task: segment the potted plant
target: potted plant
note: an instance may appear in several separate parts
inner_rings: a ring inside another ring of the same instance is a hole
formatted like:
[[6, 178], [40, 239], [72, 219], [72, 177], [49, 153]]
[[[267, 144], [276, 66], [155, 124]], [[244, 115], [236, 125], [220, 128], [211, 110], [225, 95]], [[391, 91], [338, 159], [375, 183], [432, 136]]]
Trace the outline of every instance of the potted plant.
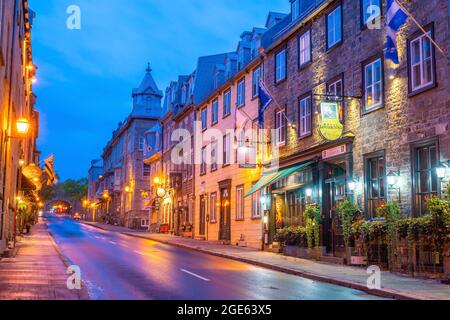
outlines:
[[347, 199], [337, 206], [336, 210], [342, 223], [342, 227], [343, 231], [344, 241], [346, 248], [346, 259], [348, 264], [352, 263], [351, 262], [352, 252], [354, 251], [354, 247], [352, 247], [353, 242], [352, 231], [352, 227], [357, 217], [361, 215], [359, 208], [353, 204], [350, 200]]

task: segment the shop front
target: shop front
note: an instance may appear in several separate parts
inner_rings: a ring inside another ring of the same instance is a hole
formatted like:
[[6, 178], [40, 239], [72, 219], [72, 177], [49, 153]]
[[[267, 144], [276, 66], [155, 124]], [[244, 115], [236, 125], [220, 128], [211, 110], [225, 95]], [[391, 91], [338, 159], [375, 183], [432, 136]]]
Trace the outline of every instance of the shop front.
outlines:
[[[288, 227], [306, 227], [305, 213], [308, 205], [317, 204], [320, 208], [322, 217], [321, 240], [322, 254], [331, 257], [345, 257], [345, 249], [341, 224], [335, 208], [344, 200], [348, 199], [355, 200], [350, 187], [353, 180], [353, 163], [352, 140], [346, 138], [333, 143], [327, 143], [305, 153], [289, 159], [281, 163], [282, 169], [271, 175], [263, 176], [254, 188], [260, 188], [268, 191], [268, 210], [266, 210], [268, 235], [266, 245], [271, 245], [278, 230]], [[253, 188], [247, 195], [252, 194]]]

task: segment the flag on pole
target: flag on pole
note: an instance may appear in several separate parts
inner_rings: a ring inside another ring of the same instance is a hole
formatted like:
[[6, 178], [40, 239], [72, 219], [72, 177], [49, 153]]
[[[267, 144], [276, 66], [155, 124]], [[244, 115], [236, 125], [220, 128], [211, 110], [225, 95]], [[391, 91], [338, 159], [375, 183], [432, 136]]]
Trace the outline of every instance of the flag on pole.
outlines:
[[54, 155], [50, 155], [47, 159], [44, 160], [44, 169], [48, 177], [48, 179], [47, 184], [50, 185], [56, 184], [59, 182], [58, 181], [55, 174], [54, 165]]
[[273, 100], [268, 90], [261, 79], [259, 83], [258, 90], [260, 105], [258, 117], [259, 125], [261, 127], [263, 126], [264, 118], [264, 113], [268, 106], [272, 101]]
[[387, 21], [386, 30], [387, 34], [386, 51], [385, 57], [390, 60], [395, 64], [399, 64], [399, 61], [396, 37], [397, 39], [397, 33], [403, 24], [407, 21], [408, 17], [407, 13], [405, 13], [399, 5], [396, 0], [387, 0]]

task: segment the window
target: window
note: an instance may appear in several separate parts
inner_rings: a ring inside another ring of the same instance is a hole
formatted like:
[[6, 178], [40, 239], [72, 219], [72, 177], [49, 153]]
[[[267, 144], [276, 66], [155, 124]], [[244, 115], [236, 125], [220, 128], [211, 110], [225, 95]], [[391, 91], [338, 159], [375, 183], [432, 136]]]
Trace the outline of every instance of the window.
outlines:
[[211, 141], [211, 171], [213, 171], [217, 170], [217, 141], [213, 141], [212, 143]]
[[217, 193], [215, 192], [210, 194], [210, 222], [213, 223], [217, 222]]
[[140, 152], [144, 151], [145, 143], [145, 137], [139, 137], [139, 142], [138, 149]]
[[341, 5], [338, 5], [332, 12], [327, 15], [327, 48], [329, 49], [336, 45], [342, 41], [342, 18]]
[[385, 160], [384, 152], [378, 152], [365, 157], [365, 174], [366, 180], [365, 184], [366, 188], [366, 209], [368, 217], [371, 218], [376, 217], [376, 212], [380, 205], [386, 198], [386, 185], [385, 181], [386, 177]]
[[[434, 48], [429, 38], [425, 35], [421, 33], [421, 35], [408, 42], [409, 54], [409, 65], [410, 87], [410, 93], [414, 93], [429, 89], [434, 86], [435, 82]], [[428, 34], [429, 36], [433, 37], [432, 29]]]
[[201, 153], [201, 162], [200, 171], [200, 175], [205, 175], [207, 170], [206, 155], [206, 147], [203, 147]]
[[223, 98], [223, 115], [224, 117], [230, 115], [231, 111], [231, 91], [229, 90], [225, 92]]
[[431, 196], [437, 195], [439, 190], [437, 173], [436, 172], [436, 168], [438, 164], [438, 154], [437, 143], [433, 142], [428, 144], [417, 146], [413, 148], [413, 161], [414, 183], [414, 194], [416, 214], [420, 216], [427, 214], [426, 203], [426, 199]]
[[382, 59], [380, 58], [376, 60], [365, 65], [364, 70], [364, 111], [370, 111], [377, 108], [381, 107], [383, 104], [383, 80], [382, 63]]
[[228, 134], [223, 137], [223, 164], [224, 166], [232, 164], [231, 163], [231, 138], [230, 134]]
[[291, 7], [292, 17], [292, 21], [297, 20], [295, 19], [299, 18], [300, 13], [299, 2], [301, 0], [294, 0], [292, 1], [291, 2]]
[[238, 82], [237, 89], [237, 106], [240, 107], [244, 106], [245, 104], [245, 79], [242, 79], [242, 80]]
[[244, 186], [238, 186], [236, 189], [236, 220], [244, 220]]
[[143, 177], [145, 178], [150, 177], [151, 173], [151, 169], [150, 165], [144, 164], [143, 167]]
[[261, 67], [257, 67], [253, 72], [252, 85], [252, 97], [254, 98], [258, 96], [259, 87], [259, 83], [261, 78]]
[[145, 228], [149, 227], [149, 220], [147, 219], [141, 219], [141, 228]]
[[275, 82], [277, 83], [286, 79], [286, 73], [287, 69], [286, 62], [286, 49], [284, 49], [275, 55]]
[[339, 117], [342, 123], [344, 120], [344, 109], [343, 111], [344, 105], [344, 99], [342, 98], [344, 94], [343, 85], [343, 77], [341, 76], [340, 75], [339, 79], [330, 81], [327, 85], [327, 94], [332, 96], [336, 96], [340, 98], [336, 100], [340, 101], [339, 102]]
[[311, 134], [312, 132], [312, 107], [311, 100], [312, 102], [311, 96], [308, 96], [300, 100], [299, 107], [299, 117], [300, 115], [299, 121], [299, 125], [300, 137], [303, 137]]
[[381, 0], [361, 0], [361, 25], [363, 26], [367, 26], [367, 24], [371, 23], [377, 18], [381, 16]]
[[276, 142], [278, 146], [285, 144], [286, 140], [286, 136], [287, 132], [286, 131], [287, 127], [286, 118], [286, 109], [278, 110], [275, 114], [275, 120], [276, 138]]
[[216, 124], [218, 121], [218, 112], [219, 104], [218, 106], [218, 101], [217, 99], [212, 102], [212, 125]]
[[206, 130], [207, 128], [207, 108], [205, 108], [201, 110], [201, 118], [202, 126], [202, 130]]
[[261, 191], [258, 191], [252, 195], [252, 218], [260, 218], [262, 214], [262, 204]]
[[300, 67], [310, 62], [311, 60], [311, 31], [309, 30], [302, 34], [299, 38], [299, 65]]

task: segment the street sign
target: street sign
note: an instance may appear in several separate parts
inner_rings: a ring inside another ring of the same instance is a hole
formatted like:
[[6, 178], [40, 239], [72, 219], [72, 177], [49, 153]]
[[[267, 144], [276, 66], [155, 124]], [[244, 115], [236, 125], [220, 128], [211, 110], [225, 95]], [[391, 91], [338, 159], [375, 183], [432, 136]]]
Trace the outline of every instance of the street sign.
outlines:
[[336, 102], [321, 102], [321, 116], [319, 124], [319, 131], [323, 138], [329, 141], [333, 141], [337, 140], [342, 137], [343, 132], [344, 128], [343, 124], [340, 122], [339, 111], [339, 104]]

